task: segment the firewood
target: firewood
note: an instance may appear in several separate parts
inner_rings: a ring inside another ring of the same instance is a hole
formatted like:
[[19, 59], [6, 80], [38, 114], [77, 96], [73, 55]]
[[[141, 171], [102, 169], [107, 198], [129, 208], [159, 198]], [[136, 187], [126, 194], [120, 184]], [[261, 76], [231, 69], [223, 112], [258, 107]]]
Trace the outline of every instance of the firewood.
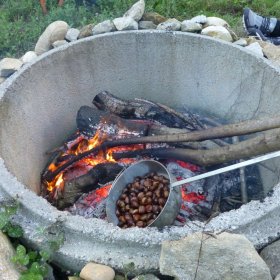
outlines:
[[[77, 161], [90, 155], [94, 155], [101, 150], [106, 150], [107, 148], [119, 146], [135, 144], [154, 143], [172, 143], [183, 142], [200, 141], [218, 138], [245, 135], [272, 129], [275, 129], [269, 132], [275, 134], [278, 130], [273, 128], [280, 128], [280, 116], [276, 116], [270, 118], [258, 120], [249, 120], [242, 122], [234, 124], [225, 125], [208, 129], [181, 134], [167, 135], [154, 136], [138, 137], [134, 138], [122, 139], [111, 141], [106, 141], [98, 147], [90, 150], [86, 152], [80, 154], [60, 167], [50, 174], [46, 174], [44, 179], [48, 181], [52, 180], [62, 171], [70, 166]], [[260, 152], [256, 145], [255, 150], [251, 156], [257, 155], [262, 153], [262, 148]], [[228, 148], [231, 152], [230, 145], [227, 146], [223, 147], [226, 152]], [[243, 159], [242, 155], [239, 156], [234, 159]], [[188, 153], [193, 153], [196, 151], [187, 150]], [[211, 165], [211, 163], [207, 164], [201, 163], [201, 165]], [[221, 157], [220, 163], [224, 162]], [[215, 157], [214, 152], [213, 154], [213, 159]], [[242, 145], [243, 141], [239, 144]], [[215, 162], [217, 160], [212, 160]]]
[[187, 128], [191, 130], [195, 130], [196, 126], [191, 121], [187, 122], [176, 114], [171, 109], [168, 111], [164, 108], [150, 101], [141, 99], [129, 100], [127, 101], [119, 98], [104, 90], [95, 96], [92, 103], [96, 106], [99, 110], [108, 111], [121, 117], [129, 119], [129, 118], [151, 120], [156, 121], [160, 123], [169, 127]]
[[103, 163], [97, 165], [93, 168], [86, 174], [67, 182], [66, 183], [63, 189], [56, 192], [55, 197], [49, 197], [50, 202], [54, 203], [59, 209], [63, 209], [69, 206], [74, 204], [75, 202], [82, 194], [87, 193], [97, 188], [99, 183], [106, 183], [113, 180], [119, 173], [123, 168], [123, 167], [116, 163]]
[[201, 150], [179, 149], [166, 148], [152, 149], [148, 149], [144, 150], [120, 153], [113, 153], [114, 159], [127, 158], [131, 157], [144, 156], [148, 156], [155, 157], [161, 159], [169, 159], [171, 158], [185, 161], [200, 165], [201, 166], [209, 166], [226, 163], [227, 162], [251, 157], [275, 151], [280, 150], [280, 128], [275, 128], [277, 129], [268, 130], [257, 136], [253, 138], [234, 144], [210, 150]]

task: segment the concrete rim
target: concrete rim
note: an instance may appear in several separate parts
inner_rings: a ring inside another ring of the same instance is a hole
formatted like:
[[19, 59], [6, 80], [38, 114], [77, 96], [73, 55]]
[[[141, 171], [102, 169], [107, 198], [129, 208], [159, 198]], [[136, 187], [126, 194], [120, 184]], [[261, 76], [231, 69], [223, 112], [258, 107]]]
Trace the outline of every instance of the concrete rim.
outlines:
[[[57, 253], [55, 257], [55, 262], [69, 269], [75, 270], [79, 270], [85, 262], [89, 260], [85, 252], [79, 250], [86, 247], [93, 239], [95, 243], [101, 242], [116, 253], [124, 254], [122, 262], [124, 264], [129, 262], [132, 258], [135, 263], [138, 270], [143, 272], [143, 259], [148, 259], [145, 270], [152, 271], [159, 269], [157, 259], [159, 257], [160, 245], [163, 240], [172, 240], [179, 239], [190, 233], [201, 230], [202, 224], [197, 223], [180, 228], [165, 229], [161, 231], [155, 228], [140, 229], [136, 228], [132, 229], [124, 230], [109, 225], [104, 221], [96, 219], [85, 219], [81, 217], [73, 216], [65, 212], [59, 211], [48, 203], [45, 199], [39, 197], [16, 179], [6, 168], [2, 157], [0, 163], [0, 198], [12, 198], [17, 197], [20, 204], [19, 220], [32, 217], [38, 226], [45, 227], [59, 221], [61, 222], [61, 228], [65, 233], [65, 243]], [[257, 234], [252, 237], [249, 233], [254, 230], [255, 220], [261, 220], [269, 211], [274, 212], [276, 216], [280, 216], [276, 212], [276, 207], [280, 207], [280, 189], [277, 184], [274, 194], [270, 197], [267, 197], [263, 203], [257, 202], [251, 202], [237, 210], [222, 214], [215, 218], [207, 225], [206, 230], [219, 229], [226, 229], [238, 233], [242, 233], [249, 237], [256, 247], [260, 247], [267, 242], [267, 237], [263, 237]], [[276, 72], [280, 74], [279, 69], [271, 62], [265, 59], [257, 56], [241, 47], [219, 40], [199, 35], [181, 32], [149, 31], [127, 31], [123, 32], [115, 32], [93, 36], [73, 42], [50, 51], [40, 56], [33, 62], [25, 66], [0, 85], [0, 101], [8, 89], [12, 84], [17, 82], [17, 78], [25, 75], [28, 69], [37, 63], [46, 59], [54, 53], [61, 52], [77, 44], [95, 40], [100, 37], [110, 37], [119, 36], [119, 34], [134, 33], [138, 36], [138, 34], [151, 33], [162, 36], [171, 37], [176, 36], [199, 37], [203, 40], [216, 42], [216, 44], [222, 44], [230, 48], [235, 48], [242, 52], [246, 52], [265, 67], [273, 68]], [[115, 255], [109, 251], [105, 259], [99, 255], [100, 243], [95, 248], [97, 251], [94, 261], [110, 265], [120, 270], [122, 269], [122, 265], [117, 261], [111, 258]], [[31, 233], [34, 229], [30, 228], [25, 233], [25, 237], [27, 241], [40, 246], [38, 239], [35, 235]], [[243, 214], [247, 211], [255, 211], [254, 219], [250, 216], [247, 217]], [[134, 249], [140, 246], [146, 249], [146, 252], [139, 252], [135, 253]], [[274, 228], [270, 230], [272, 238], [277, 238], [272, 234], [278, 232]], [[127, 255], [118, 247], [126, 247]], [[83, 242], [78, 237], [82, 235], [84, 236]], [[149, 239], [152, 234], [153, 240], [157, 240], [156, 242]], [[134, 259], [131, 254], [135, 254]], [[255, 210], [257, 206], [258, 211]]]

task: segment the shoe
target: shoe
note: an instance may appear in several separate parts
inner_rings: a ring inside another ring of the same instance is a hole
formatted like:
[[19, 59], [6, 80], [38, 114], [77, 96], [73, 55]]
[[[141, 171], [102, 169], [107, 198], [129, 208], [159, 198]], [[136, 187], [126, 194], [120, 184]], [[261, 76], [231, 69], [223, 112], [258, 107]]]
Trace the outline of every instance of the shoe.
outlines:
[[255, 13], [250, 9], [249, 8], [245, 8], [243, 14], [243, 24], [246, 31], [248, 35], [255, 35], [255, 33], [254, 33], [256, 29], [261, 31], [264, 36], [270, 36], [275, 27], [277, 22], [277, 18], [273, 18], [263, 17]]

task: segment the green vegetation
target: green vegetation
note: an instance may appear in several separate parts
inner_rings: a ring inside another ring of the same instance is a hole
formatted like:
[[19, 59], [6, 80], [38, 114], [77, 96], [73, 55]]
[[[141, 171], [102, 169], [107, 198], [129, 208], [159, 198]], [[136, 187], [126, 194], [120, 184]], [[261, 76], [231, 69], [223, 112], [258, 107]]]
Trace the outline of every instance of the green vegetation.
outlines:
[[[64, 238], [62, 233], [56, 235], [52, 235], [56, 237], [54, 238], [48, 239], [44, 246], [44, 250], [38, 252], [31, 249], [27, 249], [24, 245], [20, 244], [19, 238], [23, 236], [23, 231], [21, 227], [13, 222], [13, 217], [16, 213], [18, 209], [18, 204], [12, 200], [12, 202], [2, 203], [0, 210], [0, 230], [8, 235], [12, 239], [13, 243], [16, 248], [16, 253], [11, 260], [18, 266], [21, 276], [19, 280], [43, 280], [45, 276], [47, 276], [49, 267], [48, 263], [50, 260], [52, 254], [59, 249], [63, 242]], [[47, 236], [47, 232], [49, 232], [50, 228], [41, 231], [42, 236]]]
[[[19, 57], [25, 52], [29, 50], [33, 50], [37, 39], [48, 24], [56, 20], [64, 20], [72, 27], [79, 28], [90, 23], [96, 23], [106, 19], [120, 16], [137, 0], [98, 0], [98, 5], [91, 8], [87, 8], [83, 6], [76, 7], [75, 0], [66, 0], [63, 7], [57, 7], [57, 0], [47, 0], [49, 13], [45, 17], [42, 13], [39, 0], [0, 0], [0, 58], [7, 56]], [[167, 17], [177, 17], [180, 21], [202, 13], [208, 16], [216, 16], [221, 17], [228, 21], [237, 32], [241, 29], [241, 21], [242, 9], [246, 6], [250, 7], [259, 13], [265, 15], [275, 16], [280, 18], [280, 1], [270, 0], [234, 0], [230, 1], [226, 0], [146, 0], [146, 11], [155, 11]]]

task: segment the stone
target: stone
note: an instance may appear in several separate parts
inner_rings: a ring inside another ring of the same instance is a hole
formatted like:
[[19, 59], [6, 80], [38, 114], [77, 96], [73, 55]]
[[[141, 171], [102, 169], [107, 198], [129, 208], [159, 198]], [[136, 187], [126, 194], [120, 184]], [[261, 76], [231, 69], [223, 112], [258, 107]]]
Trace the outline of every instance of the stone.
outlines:
[[229, 32], [225, 27], [219, 26], [209, 26], [203, 29], [202, 28], [201, 34], [204, 35], [210, 36], [215, 38], [230, 42], [234, 41], [233, 40]]
[[68, 276], [68, 280], [84, 280], [82, 278], [75, 276]]
[[81, 28], [80, 32], [78, 36], [78, 39], [80, 39], [94, 35], [92, 34], [92, 30], [94, 26], [94, 24], [90, 24], [88, 25], [87, 25]]
[[202, 25], [200, 23], [194, 22], [190, 20], [186, 20], [182, 22], [181, 27], [181, 31], [186, 32], [198, 32], [202, 30]]
[[19, 272], [16, 269], [13, 263], [10, 261], [12, 257], [15, 253], [14, 249], [8, 238], [0, 230], [0, 279], [3, 280], [18, 280], [20, 276]]
[[157, 24], [156, 26], [152, 21], [139, 21], [138, 26], [138, 28], [143, 30], [146, 29], [155, 29], [157, 28]]
[[[179, 280], [219, 280], [224, 279], [245, 280], [272, 280], [269, 269], [265, 263], [256, 251], [253, 245], [245, 236], [241, 235], [224, 232], [214, 237], [206, 234], [198, 233], [192, 234], [178, 241], [163, 241], [159, 265], [161, 274], [172, 276]], [[198, 259], [199, 257], [199, 265], [197, 270]], [[201, 240], [203, 240], [202, 247], [201, 247]]]
[[192, 20], [189, 20], [196, 23], [205, 24], [207, 21], [207, 17], [204, 15], [200, 15], [196, 16], [190, 19]]
[[78, 29], [74, 28], [70, 28], [67, 32], [65, 36], [65, 39], [71, 42], [74, 41], [76, 41], [78, 38], [80, 31]]
[[87, 264], [86, 264], [81, 271], [79, 276], [83, 279], [86, 280], [113, 280], [115, 276], [115, 272], [114, 271], [111, 267], [104, 265], [98, 264], [91, 262]]
[[132, 279], [133, 280], [159, 280], [159, 278], [152, 274], [143, 274], [145, 275], [140, 275]]
[[51, 49], [52, 45], [55, 41], [62, 40], [64, 40], [65, 37], [69, 27], [67, 23], [63, 21], [55, 21], [48, 26], [39, 38], [36, 44], [35, 49], [36, 54], [39, 55]]
[[68, 43], [66, 40], [57, 40], [59, 41], [55, 41], [52, 45], [53, 48], [55, 48], [59, 47]]
[[134, 4], [123, 16], [124, 17], [129, 17], [134, 19], [134, 20], [138, 22], [142, 17], [144, 13], [145, 9], [145, 2], [144, 0], [140, 0]]
[[240, 38], [240, 39], [234, 42], [234, 44], [244, 47], [248, 45], [247, 40], [244, 38]]
[[279, 46], [273, 45], [275, 44], [268, 43], [266, 44], [261, 45], [262, 47], [263, 54], [270, 60], [274, 62], [279, 66], [280, 64], [280, 50]]
[[273, 279], [276, 280], [280, 280], [280, 274], [279, 274]]
[[102, 22], [93, 27], [92, 31], [92, 35], [95, 35], [104, 33], [111, 32], [116, 30], [116, 28], [112, 21], [110, 20], [106, 20]]
[[263, 53], [262, 48], [258, 42], [256, 42], [249, 45], [244, 48], [254, 53], [259, 56], [263, 56]]
[[212, 26], [216, 26], [229, 27], [229, 24], [224, 20], [218, 17], [207, 17], [206, 23], [205, 23], [204, 27]]
[[30, 51], [26, 52], [21, 58], [21, 62], [22, 60], [23, 64], [29, 63], [35, 59], [37, 58], [37, 54], [33, 51]]
[[113, 20], [113, 22], [115, 26], [118, 31], [129, 30], [138, 30], [138, 24], [133, 18], [127, 17], [120, 17], [122, 18], [117, 18]]
[[271, 273], [273, 277], [276, 277], [276, 275], [280, 274], [280, 240], [278, 240], [267, 246], [261, 251], [260, 255], [266, 263], [270, 269]]
[[157, 26], [157, 30], [176, 31], [179, 31], [181, 28], [181, 21], [180, 23], [177, 19], [173, 18], [172, 19], [168, 19], [167, 21], [161, 23]]
[[144, 13], [142, 19], [140, 20], [147, 21], [151, 21], [156, 25], [160, 24], [161, 23], [166, 21], [168, 19], [158, 13], [154, 12], [146, 12], [148, 13]]
[[3, 58], [0, 62], [0, 77], [7, 77], [14, 73], [15, 72], [20, 69], [23, 64], [23, 63], [21, 60], [13, 58]]

